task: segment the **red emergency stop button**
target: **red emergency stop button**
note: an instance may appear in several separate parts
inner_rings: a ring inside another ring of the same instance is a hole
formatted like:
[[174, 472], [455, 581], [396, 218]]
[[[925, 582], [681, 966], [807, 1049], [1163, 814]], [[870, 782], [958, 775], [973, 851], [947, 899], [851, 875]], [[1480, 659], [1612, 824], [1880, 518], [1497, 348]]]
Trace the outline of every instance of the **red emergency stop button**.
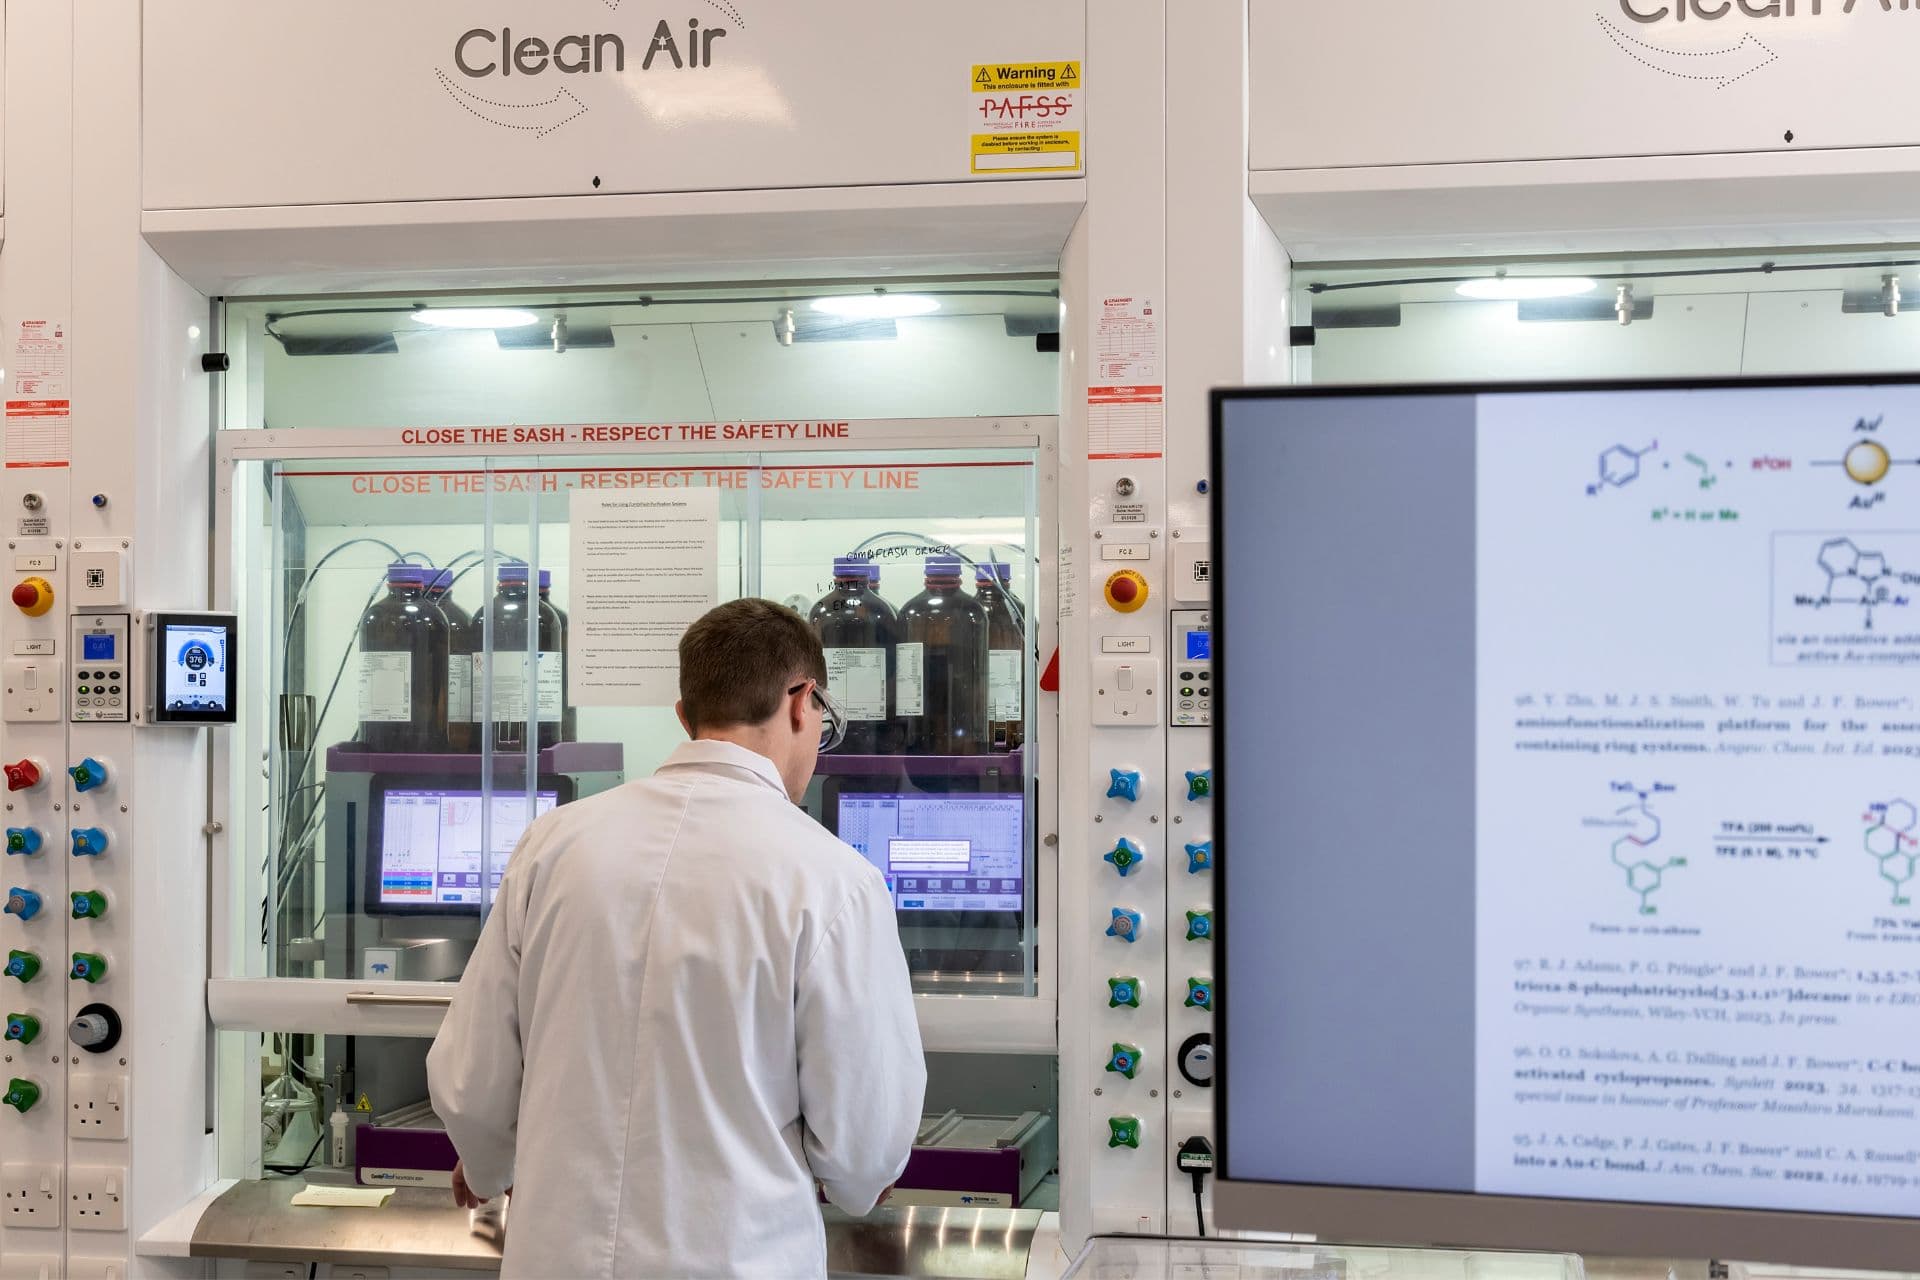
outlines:
[[4, 766], [7, 787], [8, 791], [19, 791], [37, 788], [43, 780], [44, 772], [38, 761], [27, 758]]
[[37, 617], [46, 614], [54, 605], [54, 592], [52, 584], [43, 577], [34, 576], [23, 579], [13, 589], [11, 595], [12, 603], [28, 616]]
[[1125, 569], [1114, 572], [1106, 581], [1105, 598], [1110, 607], [1120, 612], [1131, 613], [1143, 607], [1150, 591], [1146, 579], [1135, 570]]

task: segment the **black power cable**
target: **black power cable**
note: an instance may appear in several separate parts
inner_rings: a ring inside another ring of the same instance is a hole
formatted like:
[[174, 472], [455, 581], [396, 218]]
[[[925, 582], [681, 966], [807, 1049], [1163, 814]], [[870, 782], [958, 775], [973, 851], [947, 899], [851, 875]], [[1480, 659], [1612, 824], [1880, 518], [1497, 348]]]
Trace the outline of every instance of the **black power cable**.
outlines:
[[1204, 1181], [1214, 1168], [1214, 1154], [1210, 1144], [1204, 1136], [1196, 1135], [1185, 1140], [1178, 1149], [1177, 1167], [1190, 1175], [1194, 1191], [1196, 1208], [1197, 1234], [1202, 1237], [1206, 1236], [1204, 1201]]

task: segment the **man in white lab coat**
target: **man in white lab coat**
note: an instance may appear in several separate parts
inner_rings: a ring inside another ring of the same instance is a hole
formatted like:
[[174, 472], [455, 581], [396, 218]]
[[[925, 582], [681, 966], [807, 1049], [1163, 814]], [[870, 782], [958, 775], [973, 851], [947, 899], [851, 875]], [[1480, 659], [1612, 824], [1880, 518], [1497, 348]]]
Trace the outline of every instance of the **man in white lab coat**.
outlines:
[[532, 825], [515, 854], [428, 1061], [432, 1100], [461, 1157], [455, 1196], [469, 1206], [513, 1188], [503, 1272], [508, 1277], [819, 1276], [827, 1264], [815, 1179], [840, 1208], [864, 1214], [904, 1168], [923, 1108], [925, 1063], [890, 895], [879, 871], [796, 808], [821, 750], [845, 725], [826, 691], [825, 655], [805, 620], [783, 606], [749, 598], [718, 607], [693, 624], [680, 643], [680, 718], [692, 737], [650, 777], [558, 809]]

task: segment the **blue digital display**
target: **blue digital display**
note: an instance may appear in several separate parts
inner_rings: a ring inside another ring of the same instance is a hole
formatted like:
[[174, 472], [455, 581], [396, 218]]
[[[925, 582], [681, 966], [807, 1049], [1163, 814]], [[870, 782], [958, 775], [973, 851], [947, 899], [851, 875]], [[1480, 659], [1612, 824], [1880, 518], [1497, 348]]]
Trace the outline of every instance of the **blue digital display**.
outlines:
[[89, 662], [112, 661], [116, 660], [115, 647], [115, 637], [111, 635], [90, 635], [82, 636], [82, 659]]
[[1186, 659], [1191, 661], [1211, 660], [1211, 632], [1204, 629], [1186, 632]]

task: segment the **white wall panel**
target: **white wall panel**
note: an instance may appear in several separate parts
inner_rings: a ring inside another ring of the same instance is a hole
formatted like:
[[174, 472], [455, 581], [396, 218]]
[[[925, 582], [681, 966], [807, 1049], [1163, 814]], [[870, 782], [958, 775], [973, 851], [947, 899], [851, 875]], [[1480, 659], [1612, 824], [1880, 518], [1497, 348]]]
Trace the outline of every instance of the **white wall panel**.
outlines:
[[[339, 0], [321, 5], [260, 4], [255, 0], [145, 0], [145, 206], [165, 209], [940, 182], [972, 179], [971, 142], [981, 100], [969, 89], [972, 63], [1080, 59], [1085, 39], [1085, 0], [1024, 6], [1015, 22], [993, 7], [864, 0], [696, 0], [670, 9], [624, 0]], [[703, 38], [700, 66], [689, 61], [689, 21]], [[648, 58], [662, 29], [676, 42]]]
[[1251, 0], [1251, 162], [1259, 170], [1894, 146], [1920, 142], [1911, 54], [1920, 36], [1920, 11], [1899, 0], [1535, 0], [1525, 3], [1435, 4], [1427, 0]]

